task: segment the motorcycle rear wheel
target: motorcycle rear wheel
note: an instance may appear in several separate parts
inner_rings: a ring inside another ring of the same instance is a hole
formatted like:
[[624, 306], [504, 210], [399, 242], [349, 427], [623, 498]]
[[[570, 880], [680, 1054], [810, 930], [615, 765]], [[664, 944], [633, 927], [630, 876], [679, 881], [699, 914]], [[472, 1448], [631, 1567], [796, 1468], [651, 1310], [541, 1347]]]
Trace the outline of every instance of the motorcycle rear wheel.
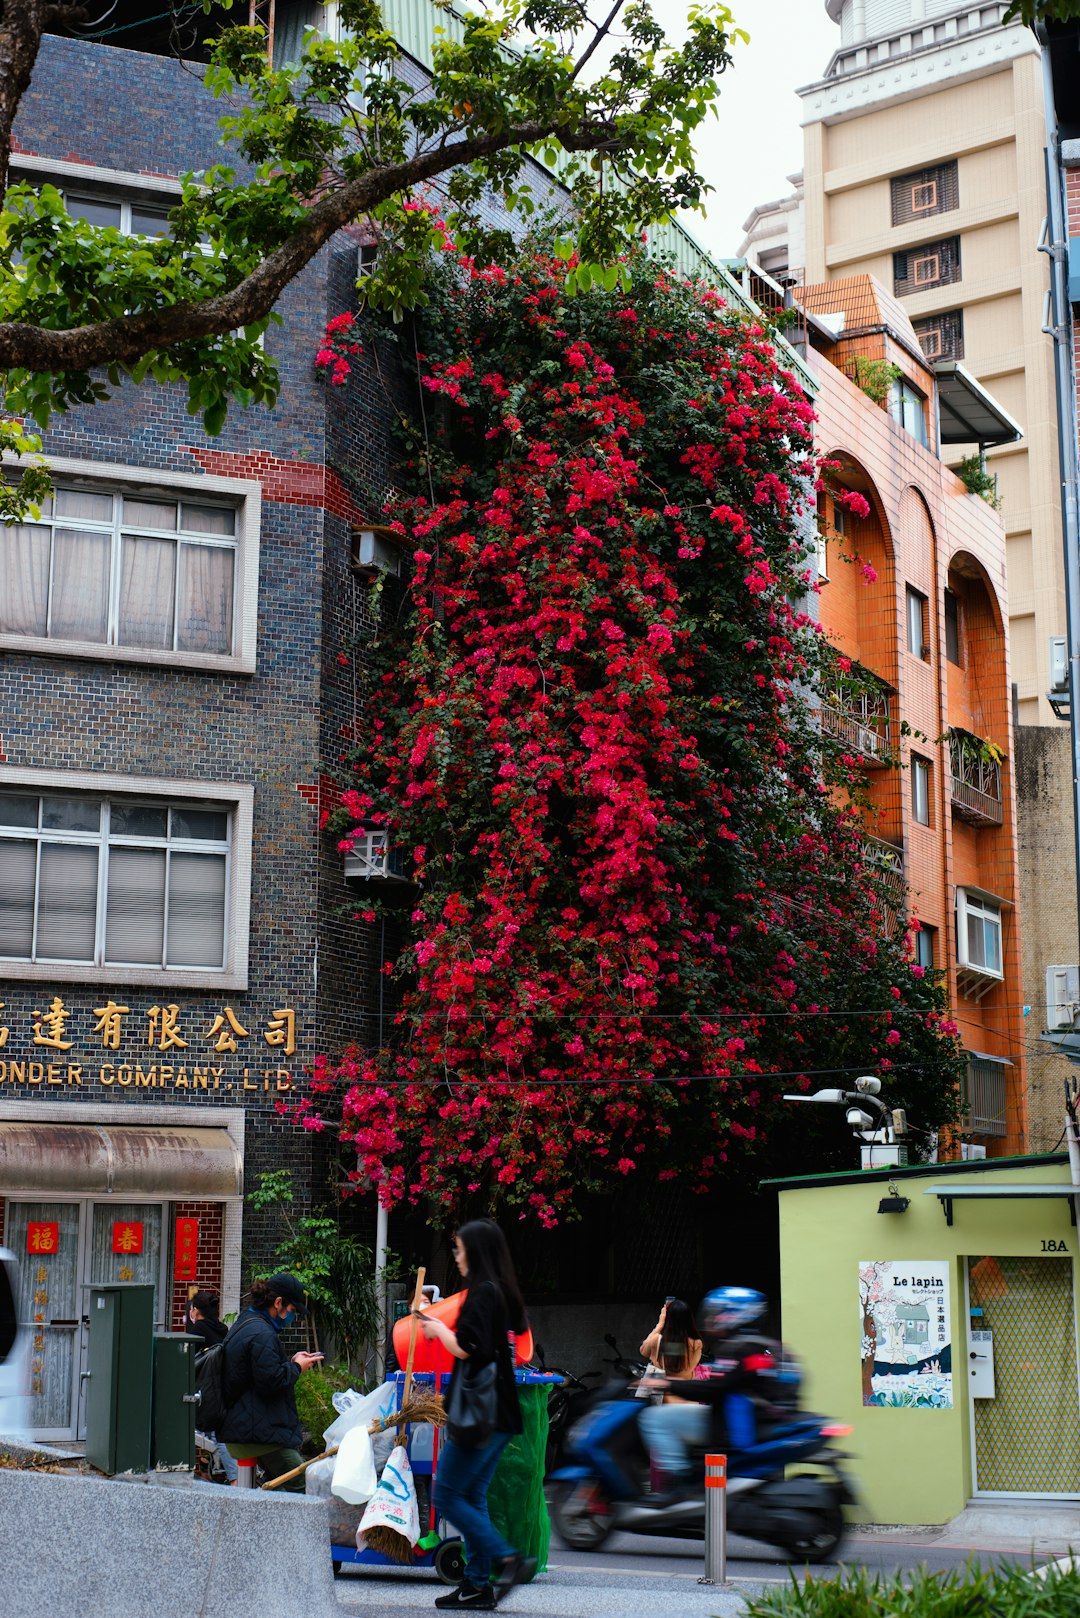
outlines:
[[566, 1545], [575, 1550], [592, 1551], [599, 1549], [613, 1531], [614, 1517], [610, 1504], [600, 1485], [594, 1482], [576, 1481], [558, 1484], [552, 1500], [552, 1516], [556, 1529]]
[[843, 1540], [846, 1530], [842, 1512], [838, 1508], [823, 1513], [812, 1530], [788, 1541], [785, 1547], [794, 1558], [801, 1562], [814, 1564], [832, 1560]]

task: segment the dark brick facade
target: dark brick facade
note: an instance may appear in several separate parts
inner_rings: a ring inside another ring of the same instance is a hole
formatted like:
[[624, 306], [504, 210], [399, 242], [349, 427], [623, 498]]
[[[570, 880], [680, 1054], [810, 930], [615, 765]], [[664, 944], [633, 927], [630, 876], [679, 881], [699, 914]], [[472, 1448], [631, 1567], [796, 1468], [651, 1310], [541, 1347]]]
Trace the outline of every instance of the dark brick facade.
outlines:
[[[332, 840], [318, 829], [331, 778], [359, 718], [351, 649], [367, 600], [348, 569], [350, 524], [377, 515], [388, 485], [387, 406], [383, 385], [365, 358], [346, 387], [330, 390], [312, 364], [326, 318], [355, 304], [356, 244], [344, 235], [326, 248], [283, 297], [265, 344], [279, 364], [283, 386], [276, 410], [232, 408], [221, 436], [210, 440], [187, 413], [183, 390], [155, 385], [127, 386], [107, 403], [60, 417], [45, 436], [45, 453], [146, 470], [149, 482], [177, 473], [257, 479], [262, 489], [256, 668], [254, 674], [215, 673], [117, 660], [0, 652], [0, 761], [10, 770], [61, 770], [253, 785], [254, 808], [248, 988], [215, 990], [65, 981], [64, 968], [34, 983], [0, 972], [0, 1100], [103, 1101], [120, 1112], [133, 1102], [245, 1105], [247, 1187], [267, 1168], [291, 1166], [304, 1200], [313, 1195], [311, 1140], [274, 1111], [284, 1074], [299, 1072], [317, 1053], [376, 1030], [379, 985], [376, 929], [358, 924]], [[216, 128], [220, 109], [201, 87], [199, 71], [166, 58], [49, 37], [19, 115], [16, 146], [21, 154], [148, 176], [176, 176], [223, 159]], [[66, 1053], [33, 1045], [32, 1020], [56, 995], [68, 1013]], [[148, 1044], [150, 1007], [176, 1003], [185, 1046], [162, 1050]], [[263, 1260], [276, 1230], [271, 1216], [247, 1216], [243, 1252], [249, 1263]], [[109, 999], [128, 1008], [119, 1049], [104, 1049], [94, 1013]], [[247, 1033], [233, 1052], [217, 1053], [207, 1032], [227, 1004]], [[264, 1038], [275, 1011], [295, 1011], [296, 1051], [288, 1058]]]

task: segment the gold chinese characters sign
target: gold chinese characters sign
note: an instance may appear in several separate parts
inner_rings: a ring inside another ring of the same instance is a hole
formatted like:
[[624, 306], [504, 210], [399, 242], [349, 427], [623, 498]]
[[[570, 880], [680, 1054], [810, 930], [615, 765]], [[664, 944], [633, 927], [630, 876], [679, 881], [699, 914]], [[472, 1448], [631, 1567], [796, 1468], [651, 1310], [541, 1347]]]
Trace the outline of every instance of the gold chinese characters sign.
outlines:
[[[97, 1056], [72, 1055], [77, 1041], [68, 1035], [79, 1014], [68, 1010], [59, 996], [51, 995], [45, 1008], [30, 1013], [31, 1045], [40, 1049], [40, 1059], [16, 1059], [5, 1052], [16, 1031], [4, 1019], [4, 1003], [0, 1001], [0, 1085], [80, 1086], [97, 1082], [106, 1086], [210, 1090], [287, 1091], [293, 1087], [289, 1070], [258, 1064], [259, 1041], [280, 1057], [292, 1057], [296, 1048], [296, 1012], [288, 1006], [272, 1012], [261, 1029], [246, 1027], [229, 1004], [212, 1013], [182, 1012], [176, 1004], [150, 1007], [145, 1013], [133, 1013], [130, 1007], [110, 1000], [93, 1010], [89, 1041], [103, 1052], [119, 1052], [122, 1042], [136, 1041], [153, 1052], [173, 1053], [168, 1062], [153, 1059], [101, 1061]], [[240, 1054], [249, 1063], [237, 1072], [221, 1063], [221, 1057]], [[55, 1052], [64, 1060], [49, 1060]]]

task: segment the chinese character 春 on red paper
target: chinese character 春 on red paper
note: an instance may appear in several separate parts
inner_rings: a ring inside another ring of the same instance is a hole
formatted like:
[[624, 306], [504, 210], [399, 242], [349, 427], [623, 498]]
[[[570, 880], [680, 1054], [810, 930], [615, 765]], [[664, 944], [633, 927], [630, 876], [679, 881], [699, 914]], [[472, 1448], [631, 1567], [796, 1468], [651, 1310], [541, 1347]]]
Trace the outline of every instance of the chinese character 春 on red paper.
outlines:
[[143, 1223], [135, 1221], [113, 1222], [112, 1231], [112, 1253], [127, 1255], [143, 1253]]
[[56, 1254], [59, 1249], [59, 1222], [41, 1221], [30, 1221], [27, 1227], [27, 1252], [33, 1254]]
[[199, 1222], [198, 1218], [177, 1218], [175, 1222], [175, 1279], [189, 1282], [197, 1280], [198, 1260], [198, 1236]]

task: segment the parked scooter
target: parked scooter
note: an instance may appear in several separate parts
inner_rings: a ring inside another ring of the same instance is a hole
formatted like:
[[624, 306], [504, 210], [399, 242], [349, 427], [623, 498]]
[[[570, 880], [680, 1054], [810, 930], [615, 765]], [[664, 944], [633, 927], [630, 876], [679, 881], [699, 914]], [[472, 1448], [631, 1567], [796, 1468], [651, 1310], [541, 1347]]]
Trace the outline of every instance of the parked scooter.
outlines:
[[[845, 1534], [844, 1507], [854, 1502], [854, 1492], [841, 1464], [847, 1457], [834, 1448], [834, 1439], [849, 1432], [816, 1416], [802, 1415], [770, 1427], [755, 1446], [728, 1454], [727, 1523], [730, 1532], [774, 1546], [803, 1562], [824, 1562], [834, 1556]], [[566, 1463], [551, 1476], [553, 1520], [563, 1540], [575, 1550], [598, 1550], [613, 1531], [692, 1539], [704, 1538], [705, 1486], [688, 1497], [659, 1507], [644, 1500], [649, 1487], [649, 1456], [638, 1425], [644, 1406], [630, 1387], [617, 1398], [607, 1398], [585, 1414], [567, 1436]], [[802, 1464], [807, 1469], [788, 1476], [792, 1464]]]

